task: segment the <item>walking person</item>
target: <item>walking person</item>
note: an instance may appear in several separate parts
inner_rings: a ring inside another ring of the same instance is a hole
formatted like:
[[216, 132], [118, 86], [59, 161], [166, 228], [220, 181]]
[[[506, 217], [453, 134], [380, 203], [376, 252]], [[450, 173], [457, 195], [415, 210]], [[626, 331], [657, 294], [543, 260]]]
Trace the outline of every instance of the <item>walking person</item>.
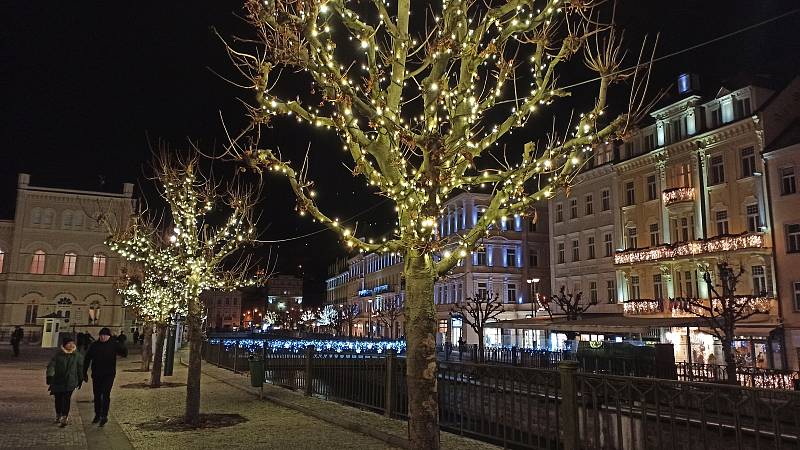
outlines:
[[104, 327], [100, 330], [98, 340], [91, 344], [86, 354], [83, 370], [83, 380], [88, 382], [88, 371], [91, 367], [95, 415], [92, 423], [98, 423], [102, 427], [107, 423], [110, 401], [110, 396], [116, 372], [116, 362], [117, 356], [127, 357], [128, 351], [123, 339], [113, 338], [109, 328]]
[[72, 394], [76, 388], [80, 389], [83, 381], [83, 356], [77, 351], [76, 342], [72, 338], [68, 337], [63, 340], [62, 345], [59, 350], [51, 359], [47, 367], [46, 378], [50, 393], [55, 397], [56, 421], [61, 427], [67, 426]]
[[20, 344], [24, 336], [24, 331], [20, 326], [16, 326], [13, 332], [12, 331], [10, 342], [12, 346], [13, 354], [16, 357], [18, 357], [20, 352]]

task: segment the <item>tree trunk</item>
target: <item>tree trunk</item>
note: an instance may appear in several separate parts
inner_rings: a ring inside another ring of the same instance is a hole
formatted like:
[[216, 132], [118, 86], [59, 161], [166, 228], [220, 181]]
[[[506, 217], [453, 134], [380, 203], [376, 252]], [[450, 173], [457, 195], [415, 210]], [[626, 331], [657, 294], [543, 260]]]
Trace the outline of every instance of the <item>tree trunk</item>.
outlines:
[[156, 342], [155, 351], [153, 357], [153, 366], [151, 371], [150, 386], [152, 388], [156, 388], [160, 387], [161, 383], [162, 366], [165, 340], [167, 332], [167, 324], [159, 323], [156, 328]]
[[190, 299], [190, 305], [188, 309], [187, 320], [189, 340], [189, 358], [187, 378], [187, 390], [185, 410], [185, 422], [190, 425], [196, 426], [199, 424], [200, 416], [201, 349], [202, 345], [202, 324], [201, 309], [198, 298]]
[[142, 365], [141, 369], [144, 371], [149, 371], [152, 357], [152, 336], [153, 332], [152, 327], [152, 323], [148, 322], [144, 325], [143, 333], [144, 335], [142, 349]]
[[436, 311], [433, 299], [434, 275], [433, 261], [429, 255], [419, 255], [413, 250], [409, 250], [405, 259], [404, 272], [406, 283], [406, 303], [407, 373], [409, 420], [408, 428], [410, 447], [416, 450], [434, 450], [439, 448], [439, 439], [436, 346], [435, 332], [436, 328]]
[[478, 341], [478, 353], [476, 362], [481, 363], [485, 362], [485, 354], [484, 352], [485, 348], [483, 328], [479, 330], [481, 331], [477, 331]]
[[726, 378], [728, 384], [737, 385], [739, 384], [737, 377], [737, 366], [732, 346], [732, 340], [726, 340], [728, 339], [722, 341], [723, 348], [723, 352], [725, 361], [726, 369]]

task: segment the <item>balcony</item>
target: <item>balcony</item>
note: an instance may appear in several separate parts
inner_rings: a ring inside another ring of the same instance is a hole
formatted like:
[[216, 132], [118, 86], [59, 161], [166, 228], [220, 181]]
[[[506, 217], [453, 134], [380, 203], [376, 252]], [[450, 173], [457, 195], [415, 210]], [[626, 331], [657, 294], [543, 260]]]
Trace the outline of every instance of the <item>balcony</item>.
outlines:
[[[635, 299], [624, 302], [624, 316], [652, 316], [675, 317], [695, 317], [708, 315], [706, 310], [695, 305], [689, 299], [679, 298], [669, 299]], [[746, 311], [751, 308], [755, 313], [767, 314], [777, 314], [777, 300], [773, 297], [736, 296], [733, 301], [737, 310]], [[720, 299], [713, 299], [715, 309], [721, 310]], [[710, 299], [699, 300], [703, 305], [709, 306]]]
[[719, 253], [747, 249], [765, 249], [765, 241], [763, 233], [743, 233], [738, 235], [730, 235], [714, 237], [704, 240], [697, 240], [663, 245], [656, 247], [641, 249], [634, 249], [615, 253], [613, 262], [617, 265], [659, 261], [684, 257]]
[[691, 208], [692, 205], [695, 199], [695, 188], [691, 187], [680, 187], [664, 190], [662, 193], [662, 200], [664, 207], [670, 208], [670, 210], [678, 208], [683, 209], [686, 207]]
[[633, 299], [635, 300], [630, 300], [623, 303], [624, 316], [632, 316], [649, 315], [662, 314], [664, 311], [664, 301], [661, 299]]

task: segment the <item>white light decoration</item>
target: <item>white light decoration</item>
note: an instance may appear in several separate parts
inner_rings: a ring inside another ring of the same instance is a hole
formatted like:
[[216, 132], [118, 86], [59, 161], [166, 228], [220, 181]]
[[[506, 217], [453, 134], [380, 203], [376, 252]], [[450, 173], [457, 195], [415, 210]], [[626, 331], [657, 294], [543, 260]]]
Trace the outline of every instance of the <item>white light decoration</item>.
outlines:
[[668, 244], [656, 247], [618, 252], [614, 255], [614, 263], [618, 265], [652, 261], [681, 257], [757, 248], [764, 248], [764, 236], [759, 233], [744, 233], [736, 236], [723, 236], [674, 244]]
[[692, 187], [682, 187], [665, 190], [662, 194], [662, 201], [664, 206], [669, 206], [675, 203], [693, 201], [695, 197], [695, 189]]

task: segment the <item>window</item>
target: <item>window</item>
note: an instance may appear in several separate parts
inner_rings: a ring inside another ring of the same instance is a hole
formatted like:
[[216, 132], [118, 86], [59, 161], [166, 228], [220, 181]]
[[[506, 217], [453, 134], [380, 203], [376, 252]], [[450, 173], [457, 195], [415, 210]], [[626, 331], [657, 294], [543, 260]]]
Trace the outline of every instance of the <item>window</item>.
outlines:
[[560, 263], [564, 263], [565, 261], [565, 245], [562, 241], [557, 244], [558, 256], [557, 262]]
[[671, 167], [670, 171], [672, 174], [672, 182], [671, 187], [692, 187], [692, 172], [690, 163], [683, 163]]
[[762, 296], [766, 295], [770, 291], [767, 287], [767, 281], [764, 266], [756, 265], [758, 266], [752, 266], [751, 271], [753, 284], [753, 295], [758, 296]]
[[605, 257], [609, 257], [613, 255], [613, 241], [612, 234], [607, 232], [604, 236], [604, 247], [605, 251], [604, 255]]
[[44, 250], [36, 250], [33, 255], [30, 270], [30, 274], [43, 274], [45, 269], [45, 260], [46, 256]]
[[794, 170], [794, 167], [780, 168], [781, 184], [781, 195], [787, 195], [796, 193], [796, 184]]
[[477, 285], [477, 293], [479, 297], [484, 298], [487, 294], [488, 290], [487, 289], [487, 283], [485, 282], [478, 282]]
[[593, 196], [592, 194], [588, 194], [585, 198], [585, 214], [588, 215], [592, 215], [593, 213]]
[[554, 221], [558, 222], [556, 223], [563, 222], [563, 206], [561, 203], [557, 203], [559, 204], [556, 204], [556, 220]]
[[720, 126], [722, 123], [722, 113], [721, 108], [722, 107], [718, 106], [714, 109], [710, 109], [710, 126], [713, 128]]
[[529, 250], [529, 267], [538, 267], [538, 252], [535, 250]]
[[640, 299], [640, 295], [639, 276], [630, 276], [630, 300]]
[[710, 160], [710, 185], [717, 185], [725, 182], [724, 163], [722, 155], [713, 155]]
[[65, 229], [69, 229], [72, 227], [73, 223], [73, 216], [71, 211], [68, 210], [63, 212], [62, 219], [62, 228]]
[[607, 297], [608, 303], [615, 303], [616, 295], [616, 293], [615, 280], [607, 280]]
[[648, 200], [655, 200], [658, 198], [657, 194], [656, 179], [655, 175], [651, 175], [647, 177], [647, 184]]
[[660, 242], [659, 223], [650, 223], [649, 228], [650, 246], [654, 247], [659, 246]]
[[3, 272], [4, 258], [5, 253], [1, 250], [0, 251], [0, 273], [2, 273]]
[[579, 240], [575, 239], [573, 240], [572, 241], [572, 261], [575, 262], [580, 260], [579, 245]]
[[653, 274], [653, 291], [654, 299], [664, 299], [663, 292], [662, 278], [661, 274]]
[[649, 151], [655, 149], [656, 145], [656, 138], [655, 134], [649, 134], [644, 136], [644, 151]]
[[587, 239], [587, 249], [588, 259], [595, 259], [596, 255], [595, 250], [595, 237], [590, 235]]
[[92, 269], [92, 276], [96, 276], [101, 277], [106, 275], [106, 267], [107, 259], [105, 255], [100, 254], [96, 254], [93, 256]]
[[739, 99], [735, 99], [733, 103], [734, 110], [734, 114], [736, 119], [740, 119], [750, 115], [751, 111], [750, 98], [743, 98]]
[[623, 158], [626, 159], [631, 158], [634, 154], [634, 146], [632, 142], [625, 142], [623, 146]]
[[760, 226], [759, 209], [757, 204], [751, 204], [746, 206], [747, 224], [747, 230], [750, 232], [755, 232], [759, 231]]
[[507, 297], [506, 302], [509, 303], [516, 303], [517, 301], [516, 289], [516, 285], [511, 283], [510, 282], [507, 286]]
[[509, 267], [516, 267], [516, 250], [514, 249], [506, 249], [506, 266]]
[[793, 253], [800, 252], [800, 224], [786, 224], [787, 248], [787, 253]]
[[694, 279], [693, 275], [694, 275], [693, 271], [685, 271], [683, 279], [684, 283], [684, 289], [683, 296], [692, 298], [694, 295]]
[[482, 207], [478, 207], [476, 213], [476, 223], [480, 221], [483, 216], [485, 212]]
[[26, 306], [25, 324], [36, 324], [36, 319], [38, 315], [38, 304], [30, 304]]
[[626, 202], [626, 206], [630, 206], [635, 204], [635, 195], [634, 182], [630, 181], [625, 184]]
[[753, 147], [749, 147], [741, 150], [741, 178], [752, 177], [756, 169], [756, 164], [754, 148]]
[[610, 210], [610, 191], [608, 190], [603, 190], [601, 193], [601, 206], [603, 211], [607, 211]]
[[675, 227], [674, 240], [677, 242], [684, 242], [689, 241], [693, 233], [693, 230], [691, 230], [689, 218], [685, 217], [680, 217], [682, 218], [672, 219]]
[[448, 320], [446, 319], [440, 319], [438, 322], [438, 333], [444, 335], [447, 333], [448, 329]]
[[729, 234], [728, 215], [726, 210], [722, 210], [715, 213], [715, 219], [717, 231], [717, 236]]
[[794, 306], [795, 310], [800, 311], [800, 282], [795, 282], [793, 283], [794, 293]]
[[42, 216], [42, 210], [39, 208], [34, 208], [32, 211], [32, 216], [31, 220], [32, 224], [37, 225], [41, 224]]
[[476, 253], [476, 265], [482, 266], [486, 266], [487, 257], [485, 249], [479, 249]]
[[591, 281], [590, 284], [590, 302], [593, 303], [597, 303], [598, 300], [597, 283], [596, 281]]
[[627, 230], [627, 249], [633, 249], [638, 248], [637, 230], [636, 227], [628, 227]]
[[577, 199], [573, 198], [574, 199], [570, 199], [570, 219], [575, 219], [578, 217], [577, 210], [578, 210], [577, 203]]

